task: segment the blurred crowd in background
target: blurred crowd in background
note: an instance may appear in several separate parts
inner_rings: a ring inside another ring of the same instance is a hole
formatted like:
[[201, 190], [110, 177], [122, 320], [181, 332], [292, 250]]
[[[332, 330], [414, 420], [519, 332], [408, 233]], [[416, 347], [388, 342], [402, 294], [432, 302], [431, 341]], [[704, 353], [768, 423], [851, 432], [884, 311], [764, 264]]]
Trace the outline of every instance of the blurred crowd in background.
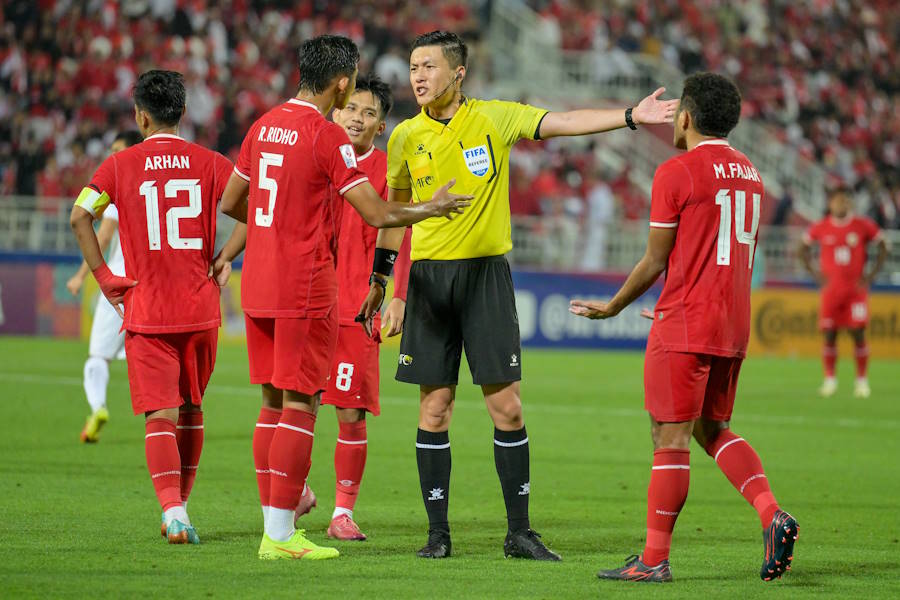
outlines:
[[[75, 196], [105, 153], [114, 131], [134, 128], [131, 89], [138, 73], [154, 67], [184, 72], [189, 95], [182, 135], [234, 157], [245, 132], [262, 112], [295, 93], [297, 80], [295, 50], [303, 39], [326, 32], [347, 35], [362, 48], [361, 72], [373, 71], [392, 84], [397, 100], [390, 124], [417, 112], [408, 81], [408, 44], [414, 36], [437, 28], [457, 31], [471, 44], [473, 67], [465, 89], [477, 96], [491, 73], [484, 39], [492, 1], [441, 0], [387, 1], [120, 0], [38, 0], [3, 4], [0, 14], [0, 194], [36, 195], [45, 199]], [[861, 208], [886, 228], [900, 228], [900, 92], [898, 4], [895, 0], [790, 2], [786, 0], [729, 2], [723, 0], [555, 1], [527, 0], [540, 15], [544, 33], [565, 49], [604, 52], [613, 68], [627, 68], [630, 53], [656, 54], [687, 72], [708, 68], [733, 75], [744, 93], [744, 116], [765, 120], [800, 153], [820, 162], [834, 178], [858, 188]], [[596, 164], [591, 146], [524, 142], [517, 146], [511, 175], [511, 203], [514, 214], [554, 217], [566, 228], [645, 220], [650, 200], [630, 182], [627, 172]], [[782, 225], [798, 218], [791, 211], [791, 189], [782, 189], [769, 210], [769, 221]]]

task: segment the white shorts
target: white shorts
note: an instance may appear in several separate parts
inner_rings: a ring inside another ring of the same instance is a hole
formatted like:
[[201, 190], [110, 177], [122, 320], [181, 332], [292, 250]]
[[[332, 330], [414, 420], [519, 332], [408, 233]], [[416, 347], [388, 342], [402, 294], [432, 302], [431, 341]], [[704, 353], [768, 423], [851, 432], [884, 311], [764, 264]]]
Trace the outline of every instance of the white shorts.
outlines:
[[93, 320], [90, 337], [89, 350], [89, 356], [103, 358], [107, 360], [125, 359], [124, 343], [125, 333], [121, 330], [123, 321], [113, 307], [101, 293], [98, 298]]

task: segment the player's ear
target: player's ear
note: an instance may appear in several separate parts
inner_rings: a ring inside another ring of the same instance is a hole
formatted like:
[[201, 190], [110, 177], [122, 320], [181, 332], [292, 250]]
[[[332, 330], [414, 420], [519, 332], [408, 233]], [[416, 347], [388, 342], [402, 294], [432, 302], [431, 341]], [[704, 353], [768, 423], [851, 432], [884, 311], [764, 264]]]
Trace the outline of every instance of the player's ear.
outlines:
[[376, 132], [376, 135], [380, 135], [385, 131], [386, 127], [386, 121], [382, 120], [379, 125]]
[[337, 121], [340, 114], [340, 109], [336, 108], [334, 108], [332, 114], [332, 120], [336, 122]]

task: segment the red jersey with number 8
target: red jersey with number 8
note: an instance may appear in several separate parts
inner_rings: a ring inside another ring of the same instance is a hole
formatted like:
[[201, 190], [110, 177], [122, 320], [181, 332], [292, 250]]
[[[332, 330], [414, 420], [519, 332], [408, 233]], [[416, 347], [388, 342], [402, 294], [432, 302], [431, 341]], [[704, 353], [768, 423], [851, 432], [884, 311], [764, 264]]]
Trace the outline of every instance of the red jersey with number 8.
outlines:
[[355, 152], [345, 131], [335, 123], [327, 121], [313, 104], [293, 98], [263, 115], [251, 128], [243, 142], [234, 172], [250, 183], [248, 205], [248, 234], [241, 281], [242, 308], [250, 317], [273, 318], [277, 317], [318, 318], [327, 316], [337, 304], [336, 255], [343, 206], [340, 196], [369, 179], [358, 169]]
[[759, 173], [746, 156], [729, 146], [724, 139], [704, 141], [690, 151], [672, 158], [659, 167], [653, 180], [650, 221], [650, 227], [677, 229], [675, 244], [668, 260], [664, 288], [655, 309], [652, 335], [658, 335], [664, 350], [735, 357], [745, 357], [750, 329], [750, 287], [764, 187]]
[[126, 276], [139, 282], [125, 297], [125, 330], [137, 333], [154, 334], [199, 331], [218, 327], [220, 322], [218, 286], [208, 274], [214, 251], [217, 207], [232, 170], [232, 163], [220, 154], [171, 134], [155, 134], [141, 143], [111, 155], [99, 167], [77, 203], [96, 216], [112, 201], [118, 210], [120, 235]]

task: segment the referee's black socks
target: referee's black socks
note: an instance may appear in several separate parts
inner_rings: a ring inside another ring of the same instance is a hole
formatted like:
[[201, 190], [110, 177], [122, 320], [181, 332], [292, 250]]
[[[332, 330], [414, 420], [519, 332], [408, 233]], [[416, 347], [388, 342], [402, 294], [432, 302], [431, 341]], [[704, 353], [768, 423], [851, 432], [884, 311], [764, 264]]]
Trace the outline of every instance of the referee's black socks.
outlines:
[[494, 452], [496, 469], [499, 477], [507, 510], [508, 526], [510, 532], [528, 529], [530, 527], [528, 513], [528, 502], [530, 491], [529, 447], [526, 429], [524, 428], [514, 431], [502, 431], [495, 428], [494, 433]]
[[421, 488], [423, 499], [429, 520], [429, 530], [441, 530], [449, 533], [448, 512], [450, 475], [451, 471], [451, 452], [448, 432], [430, 432], [418, 428], [416, 446], [416, 455]]

